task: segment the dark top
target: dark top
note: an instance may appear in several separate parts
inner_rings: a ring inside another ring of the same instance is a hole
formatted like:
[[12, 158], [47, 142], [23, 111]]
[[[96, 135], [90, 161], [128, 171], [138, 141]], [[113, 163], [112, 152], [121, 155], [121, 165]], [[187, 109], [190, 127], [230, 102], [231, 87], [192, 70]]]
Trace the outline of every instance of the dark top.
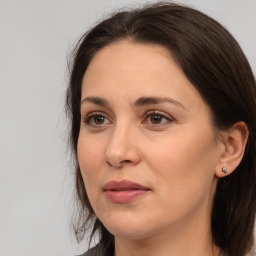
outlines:
[[[103, 245], [100, 242], [99, 244], [92, 248], [88, 250], [88, 251], [81, 255], [79, 256], [111, 256], [115, 255], [111, 252], [105, 250]], [[222, 252], [220, 255], [221, 256], [225, 256]]]
[[88, 250], [88, 251], [81, 255], [79, 256], [112, 256], [115, 254], [111, 251], [113, 250], [106, 250], [105, 246], [103, 244], [99, 243], [99, 244], [92, 248]]
[[88, 250], [88, 251], [81, 255], [79, 256], [105, 256], [106, 254], [105, 255], [104, 250], [102, 246], [100, 245], [102, 244], [98, 244], [98, 245]]

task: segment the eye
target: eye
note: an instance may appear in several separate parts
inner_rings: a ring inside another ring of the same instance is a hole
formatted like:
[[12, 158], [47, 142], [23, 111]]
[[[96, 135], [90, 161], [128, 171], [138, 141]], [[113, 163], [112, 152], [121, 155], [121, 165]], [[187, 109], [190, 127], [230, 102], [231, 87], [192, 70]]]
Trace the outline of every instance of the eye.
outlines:
[[164, 116], [153, 114], [155, 115], [151, 115], [149, 118], [149, 119], [152, 124], [161, 124], [164, 118], [162, 117]]
[[84, 123], [88, 124], [86, 125], [95, 126], [100, 126], [111, 123], [109, 119], [103, 115], [99, 113], [91, 113], [87, 115], [84, 119]]
[[162, 125], [172, 122], [173, 120], [172, 118], [168, 117], [165, 115], [161, 113], [159, 113], [155, 111], [151, 111], [151, 112], [146, 113], [146, 118], [143, 122], [143, 123], [147, 123], [153, 126]]

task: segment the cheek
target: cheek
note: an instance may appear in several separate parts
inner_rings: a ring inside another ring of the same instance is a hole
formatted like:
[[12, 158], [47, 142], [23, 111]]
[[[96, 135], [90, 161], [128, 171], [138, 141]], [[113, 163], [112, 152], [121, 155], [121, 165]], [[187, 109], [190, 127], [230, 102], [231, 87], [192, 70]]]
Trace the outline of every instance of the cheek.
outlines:
[[78, 140], [77, 152], [78, 156], [78, 160], [83, 179], [84, 179], [85, 185], [92, 179], [94, 179], [96, 174], [98, 174], [101, 166], [102, 166], [103, 156], [102, 148], [100, 144], [101, 143], [92, 143], [94, 142], [89, 139], [91, 138], [84, 138], [80, 136]]
[[[207, 136], [201, 137], [203, 136], [184, 136], [184, 132], [182, 138], [176, 139], [177, 137], [161, 143], [157, 150], [153, 147], [148, 147], [148, 163], [153, 171], [154, 183], [154, 189], [158, 199], [156, 203], [158, 205], [163, 205], [165, 210], [170, 213], [171, 212], [174, 219], [178, 219], [183, 216], [187, 216], [200, 207], [211, 200], [214, 181], [214, 173], [216, 161], [216, 153], [214, 153], [214, 145], [212, 140]], [[159, 216], [162, 216], [162, 212], [159, 206]], [[169, 214], [164, 217], [170, 218]]]
[[185, 185], [193, 184], [196, 190], [196, 184], [201, 183], [208, 179], [208, 184], [213, 179], [217, 161], [214, 138], [212, 134], [208, 131], [203, 131], [200, 133], [196, 132], [196, 133], [180, 131], [173, 136], [166, 137], [165, 141], [158, 143], [159, 147], [148, 147], [147, 154], [147, 161], [155, 173], [159, 178], [159, 182], [163, 181], [170, 186], [175, 186], [178, 190], [183, 189]]

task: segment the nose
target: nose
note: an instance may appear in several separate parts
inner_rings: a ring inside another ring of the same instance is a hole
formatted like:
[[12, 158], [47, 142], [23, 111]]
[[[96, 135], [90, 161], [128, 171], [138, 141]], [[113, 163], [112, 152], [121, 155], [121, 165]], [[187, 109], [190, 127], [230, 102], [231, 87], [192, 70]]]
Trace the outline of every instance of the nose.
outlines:
[[127, 165], [131, 165], [132, 166], [136, 165], [141, 161], [140, 156], [139, 148], [136, 140], [136, 136], [134, 131], [130, 128], [126, 126], [127, 127], [121, 127], [116, 126], [112, 131], [111, 135], [106, 148], [105, 155], [105, 160], [107, 164], [115, 168], [121, 168]]

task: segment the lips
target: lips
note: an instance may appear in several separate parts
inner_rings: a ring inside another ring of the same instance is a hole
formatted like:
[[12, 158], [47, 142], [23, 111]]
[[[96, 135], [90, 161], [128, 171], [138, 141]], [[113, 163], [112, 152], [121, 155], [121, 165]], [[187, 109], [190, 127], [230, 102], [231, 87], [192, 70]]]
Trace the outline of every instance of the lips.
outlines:
[[132, 182], [130, 181], [124, 180], [119, 182], [117, 181], [111, 181], [105, 184], [103, 188], [103, 190], [107, 198], [111, 201], [115, 203], [127, 203], [132, 201], [144, 195], [150, 191], [150, 189], [149, 188], [144, 186], [137, 183]]

